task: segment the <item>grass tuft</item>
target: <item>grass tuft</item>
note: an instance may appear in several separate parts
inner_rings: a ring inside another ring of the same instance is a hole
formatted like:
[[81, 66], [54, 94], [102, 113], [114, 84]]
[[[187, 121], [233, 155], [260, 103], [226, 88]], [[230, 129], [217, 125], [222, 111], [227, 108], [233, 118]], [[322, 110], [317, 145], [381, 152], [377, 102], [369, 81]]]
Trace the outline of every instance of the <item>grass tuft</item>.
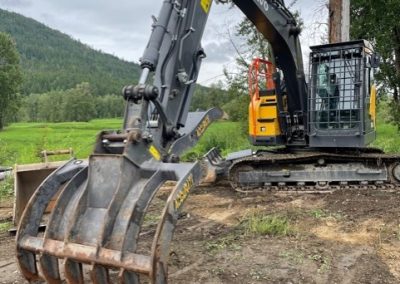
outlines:
[[0, 233], [4, 233], [8, 231], [8, 230], [12, 228], [13, 225], [12, 222], [3, 222], [1, 223], [0, 224]]
[[240, 242], [240, 235], [232, 234], [228, 235], [218, 239], [206, 242], [205, 247], [208, 253], [214, 254], [222, 250], [228, 249], [235, 250], [239, 250], [241, 249]]
[[400, 138], [400, 134], [396, 126], [392, 124], [388, 123], [384, 123], [383, 121], [379, 120], [378, 119], [377, 128], [377, 138], [371, 146], [376, 147], [381, 149], [385, 152], [390, 153], [399, 153], [400, 151], [400, 145], [398, 142]]
[[0, 200], [2, 199], [6, 199], [12, 197], [14, 192], [14, 182], [13, 178], [9, 177], [4, 180], [5, 181], [0, 182]]
[[242, 224], [244, 227], [246, 234], [255, 235], [283, 236], [293, 235], [293, 229], [287, 217], [278, 215], [266, 215], [259, 212], [255, 212], [257, 213], [252, 213], [244, 217]]

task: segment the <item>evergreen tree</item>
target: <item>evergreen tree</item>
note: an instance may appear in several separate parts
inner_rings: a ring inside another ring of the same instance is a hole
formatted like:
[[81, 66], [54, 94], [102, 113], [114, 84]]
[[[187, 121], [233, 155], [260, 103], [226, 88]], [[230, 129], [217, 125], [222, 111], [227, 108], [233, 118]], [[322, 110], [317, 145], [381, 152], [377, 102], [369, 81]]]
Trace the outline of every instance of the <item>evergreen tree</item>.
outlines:
[[140, 72], [140, 68], [138, 64], [122, 60], [114, 56], [95, 50], [63, 33], [52, 29], [34, 20], [21, 15], [0, 9], [0, 32], [5, 32], [11, 35], [15, 40], [18, 51], [20, 55], [23, 74], [22, 95], [28, 95], [34, 93], [45, 93], [56, 90], [64, 90], [71, 89], [82, 82], [89, 82], [91, 86], [93, 95], [100, 96], [114, 93], [119, 94], [124, 86], [137, 82]]
[[0, 130], [3, 129], [5, 122], [9, 119], [9, 115], [14, 113], [8, 108], [13, 108], [15, 114], [15, 109], [17, 106], [18, 93], [21, 82], [21, 72], [19, 62], [19, 56], [15, 46], [15, 44], [10, 36], [4, 33], [0, 33]]

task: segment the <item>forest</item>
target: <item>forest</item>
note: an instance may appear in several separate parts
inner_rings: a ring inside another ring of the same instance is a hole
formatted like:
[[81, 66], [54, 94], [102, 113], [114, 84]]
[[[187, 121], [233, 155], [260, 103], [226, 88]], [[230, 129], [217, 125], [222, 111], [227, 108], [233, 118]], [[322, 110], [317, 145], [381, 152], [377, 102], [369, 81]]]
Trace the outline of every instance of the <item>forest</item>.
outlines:
[[[50, 28], [34, 20], [15, 13], [0, 9], [0, 31], [11, 36], [19, 55], [22, 81], [17, 94], [9, 104], [4, 119], [5, 123], [22, 121], [31, 122], [87, 121], [97, 118], [108, 118], [123, 117], [124, 103], [121, 94], [123, 86], [135, 83], [139, 78], [140, 67], [137, 63], [125, 61], [113, 56], [94, 49], [56, 30]], [[205, 109], [211, 106], [223, 106], [231, 100], [228, 93], [221, 90], [221, 85], [215, 85], [210, 88], [198, 85], [193, 101], [192, 110]]]

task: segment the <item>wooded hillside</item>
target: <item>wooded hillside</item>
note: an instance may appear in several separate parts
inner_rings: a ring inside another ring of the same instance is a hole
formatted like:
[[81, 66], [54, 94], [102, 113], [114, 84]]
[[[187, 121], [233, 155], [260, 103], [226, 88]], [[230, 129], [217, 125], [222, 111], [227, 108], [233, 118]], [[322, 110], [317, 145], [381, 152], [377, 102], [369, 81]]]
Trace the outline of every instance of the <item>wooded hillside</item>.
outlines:
[[21, 94], [44, 93], [53, 90], [65, 90], [73, 88], [78, 84], [82, 82], [87, 82], [92, 86], [94, 95], [119, 94], [123, 86], [135, 82], [139, 78], [140, 67], [136, 64], [122, 60], [114, 56], [97, 51], [65, 34], [50, 28], [34, 20], [12, 12], [5, 11], [0, 9], [0, 32], [5, 32], [11, 35], [15, 39], [17, 48], [20, 54], [24, 81], [21, 90]]

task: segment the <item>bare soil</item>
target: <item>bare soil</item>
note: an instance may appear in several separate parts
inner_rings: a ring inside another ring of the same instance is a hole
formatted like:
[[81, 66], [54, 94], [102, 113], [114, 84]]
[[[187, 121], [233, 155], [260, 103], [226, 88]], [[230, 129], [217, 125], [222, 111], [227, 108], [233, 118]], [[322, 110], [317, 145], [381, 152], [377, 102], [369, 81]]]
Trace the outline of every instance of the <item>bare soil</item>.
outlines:
[[[244, 194], [236, 193], [228, 186], [215, 186], [213, 187], [200, 187], [194, 190], [185, 205], [184, 213], [177, 227], [170, 258], [170, 283], [326, 283], [400, 283], [400, 192], [366, 191], [338, 191], [327, 194], [290, 194], [269, 192]], [[240, 224], [244, 217], [255, 210], [267, 214], [283, 216], [288, 219], [293, 231], [289, 236], [266, 236], [245, 234], [241, 228]], [[15, 262], [13, 239], [3, 234], [0, 238], [0, 283], [25, 283], [20, 276]], [[156, 219], [148, 218], [148, 222], [156, 223]], [[159, 204], [166, 197], [161, 194]], [[1, 209], [0, 213], [9, 211]]]

